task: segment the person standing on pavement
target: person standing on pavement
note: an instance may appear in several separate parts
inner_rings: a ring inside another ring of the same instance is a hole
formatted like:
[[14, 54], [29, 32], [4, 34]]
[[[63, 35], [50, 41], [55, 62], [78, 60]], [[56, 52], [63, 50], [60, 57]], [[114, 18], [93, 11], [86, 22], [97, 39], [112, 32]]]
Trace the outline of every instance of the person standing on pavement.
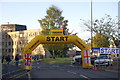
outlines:
[[15, 56], [16, 66], [18, 66], [20, 58], [19, 54], [18, 54]]
[[4, 63], [5, 56], [3, 54], [2, 59], [2, 63]]
[[11, 61], [10, 55], [7, 55], [5, 58], [7, 62], [8, 65]]

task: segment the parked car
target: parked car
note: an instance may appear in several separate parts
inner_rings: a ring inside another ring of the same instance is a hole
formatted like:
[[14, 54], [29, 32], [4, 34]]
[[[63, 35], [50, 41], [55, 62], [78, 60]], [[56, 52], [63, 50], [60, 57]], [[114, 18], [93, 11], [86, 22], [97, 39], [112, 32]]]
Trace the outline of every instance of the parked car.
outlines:
[[107, 66], [111, 65], [112, 67], [113, 59], [108, 55], [102, 55], [98, 57], [97, 58], [94, 62], [94, 65], [98, 66], [99, 65], [106, 65]]
[[77, 55], [73, 57], [71, 63], [74, 64], [82, 64], [82, 59], [81, 55]]
[[[74, 56], [71, 62], [73, 64], [82, 64], [82, 59], [81, 55], [77, 55], [75, 56]], [[91, 57], [91, 64], [94, 65], [94, 60], [98, 57], [95, 55], [91, 55], [90, 59]]]

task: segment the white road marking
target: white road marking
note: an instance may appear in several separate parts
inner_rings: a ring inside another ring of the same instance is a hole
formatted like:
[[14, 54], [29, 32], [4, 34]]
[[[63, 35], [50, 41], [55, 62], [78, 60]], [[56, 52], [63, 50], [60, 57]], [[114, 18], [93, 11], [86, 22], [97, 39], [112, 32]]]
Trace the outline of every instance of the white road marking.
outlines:
[[73, 74], [77, 74], [77, 73], [69, 71], [66, 71]]
[[11, 78], [18, 78], [23, 76], [28, 73], [23, 72], [18, 74], [17, 74], [10, 77]]
[[81, 77], [86, 78], [88, 79], [89, 78], [83, 75], [80, 75]]
[[27, 72], [28, 76], [28, 80], [31, 80], [31, 77], [29, 72]]
[[27, 74], [28, 73], [23, 73], [25, 74], [19, 74], [19, 77], [18, 74], [16, 78], [19, 78]]
[[20, 70], [22, 69], [17, 69], [19, 70], [12, 71], [1, 75], [4, 75], [2, 76], [15, 72]]
[[69, 65], [69, 66], [74, 67], [73, 65]]

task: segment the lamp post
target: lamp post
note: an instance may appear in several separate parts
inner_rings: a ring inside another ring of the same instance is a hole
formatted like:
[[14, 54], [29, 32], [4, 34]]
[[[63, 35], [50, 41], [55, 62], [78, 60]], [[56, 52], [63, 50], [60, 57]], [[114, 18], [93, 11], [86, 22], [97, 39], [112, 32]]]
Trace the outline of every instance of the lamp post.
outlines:
[[92, 27], [93, 29], [92, 24], [93, 24], [92, 19], [92, 0], [91, 1], [91, 51], [93, 46], [92, 43]]

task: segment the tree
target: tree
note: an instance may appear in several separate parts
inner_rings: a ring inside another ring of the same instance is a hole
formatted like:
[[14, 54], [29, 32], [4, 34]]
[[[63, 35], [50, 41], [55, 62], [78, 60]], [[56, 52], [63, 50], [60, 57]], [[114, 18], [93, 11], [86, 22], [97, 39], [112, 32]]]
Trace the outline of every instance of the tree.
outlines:
[[[105, 35], [107, 36], [107, 40], [110, 41], [114, 39], [115, 38], [119, 39], [118, 38], [118, 30], [117, 32], [118, 22], [116, 17], [116, 19], [112, 19], [110, 15], [105, 14], [105, 17], [101, 18], [102, 19], [97, 19], [92, 22], [92, 27], [91, 29], [91, 24], [90, 26], [91, 22], [89, 21], [81, 20], [84, 21], [83, 24], [83, 26], [87, 28], [86, 30], [91, 32], [92, 29], [92, 33], [94, 35], [100, 34]], [[93, 41], [92, 41], [93, 43], [95, 42]]]
[[40, 24], [41, 28], [42, 26], [43, 32], [44, 34], [48, 34], [50, 29], [57, 29], [61, 28], [61, 27], [64, 22], [65, 29], [67, 29], [67, 27], [66, 27], [68, 24], [67, 25], [68, 21], [69, 20], [64, 20], [64, 17], [62, 16], [62, 12], [64, 12], [57, 7], [53, 5], [50, 7], [49, 8], [46, 12], [47, 15], [45, 16], [46, 17], [40, 20], [38, 20]]
[[116, 39], [115, 41], [114, 39], [114, 42], [116, 46], [116, 47], [120, 48], [120, 40]]
[[105, 35], [99, 33], [95, 35], [92, 39], [93, 43], [92, 42], [93, 47], [109, 47], [110, 45], [109, 44], [108, 37]]
[[[64, 12], [57, 7], [53, 5], [51, 7], [50, 6], [48, 10], [47, 8], [46, 14], [48, 15], [44, 16], [46, 17], [40, 20], [38, 20], [42, 29], [43, 36], [44, 35], [49, 35], [51, 28], [52, 30], [57, 29], [61, 29], [61, 28], [64, 24], [64, 30], [68, 32], [69, 28], [68, 30], [66, 26], [68, 26], [67, 22], [68, 24], [68, 20], [64, 20], [64, 17], [62, 16], [62, 12]], [[61, 53], [63, 53], [64, 48], [65, 48], [69, 49], [66, 47], [69, 47], [69, 45], [57, 45], [59, 44], [55, 45], [57, 44], [51, 44], [53, 45], [50, 44], [48, 45], [44, 45], [44, 48], [48, 49], [48, 50], [53, 53], [51, 53], [54, 57], [55, 55], [55, 51], [57, 54], [59, 50]]]

